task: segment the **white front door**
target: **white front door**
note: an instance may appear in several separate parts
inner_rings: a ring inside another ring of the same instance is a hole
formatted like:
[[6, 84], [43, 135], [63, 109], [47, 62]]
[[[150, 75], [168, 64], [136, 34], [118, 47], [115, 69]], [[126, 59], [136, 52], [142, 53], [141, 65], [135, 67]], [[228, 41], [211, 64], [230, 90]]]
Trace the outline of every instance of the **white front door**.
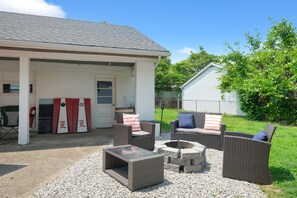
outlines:
[[96, 79], [96, 118], [95, 127], [98, 128], [112, 127], [114, 120], [114, 99], [115, 101], [114, 94], [114, 81], [113, 79], [103, 78], [99, 78], [101, 79]]

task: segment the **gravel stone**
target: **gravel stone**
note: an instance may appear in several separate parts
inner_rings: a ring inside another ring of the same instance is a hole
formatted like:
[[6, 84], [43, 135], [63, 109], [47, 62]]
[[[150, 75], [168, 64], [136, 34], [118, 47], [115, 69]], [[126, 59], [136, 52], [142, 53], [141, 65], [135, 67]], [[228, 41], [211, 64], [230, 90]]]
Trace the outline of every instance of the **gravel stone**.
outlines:
[[[173, 198], [184, 197], [195, 198], [222, 197], [226, 198], [231, 197], [246, 197], [257, 198], [266, 197], [266, 195], [261, 191], [257, 185], [243, 181], [235, 180], [222, 177], [222, 166], [223, 152], [212, 149], [206, 149], [207, 162], [204, 171], [197, 173], [185, 173], [181, 174], [176, 172], [164, 170], [164, 182], [160, 184], [155, 185], [132, 192], [114, 179], [102, 171], [102, 150], [92, 154], [87, 158], [77, 162], [71, 167], [64, 171], [58, 176], [50, 182], [29, 196], [29, 198], [43, 198], [47, 197], [64, 198], [85, 198], [90, 197], [94, 198], [105, 197], [113, 197], [117, 198], [128, 197], [140, 198], [145, 197], [169, 197]], [[170, 134], [165, 134], [167, 140], [170, 139]], [[162, 142], [164, 138], [161, 137], [157, 139]]]

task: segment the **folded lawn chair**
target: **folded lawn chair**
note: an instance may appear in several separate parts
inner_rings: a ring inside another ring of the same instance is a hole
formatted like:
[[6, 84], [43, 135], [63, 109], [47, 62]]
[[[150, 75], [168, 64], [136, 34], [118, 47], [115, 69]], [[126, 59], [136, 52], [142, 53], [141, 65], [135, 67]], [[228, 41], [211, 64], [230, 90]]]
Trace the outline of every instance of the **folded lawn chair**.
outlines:
[[0, 139], [2, 139], [9, 134], [9, 133], [14, 132], [18, 133], [18, 126], [19, 106], [12, 105], [10, 106], [2, 106], [1, 109], [1, 134]]

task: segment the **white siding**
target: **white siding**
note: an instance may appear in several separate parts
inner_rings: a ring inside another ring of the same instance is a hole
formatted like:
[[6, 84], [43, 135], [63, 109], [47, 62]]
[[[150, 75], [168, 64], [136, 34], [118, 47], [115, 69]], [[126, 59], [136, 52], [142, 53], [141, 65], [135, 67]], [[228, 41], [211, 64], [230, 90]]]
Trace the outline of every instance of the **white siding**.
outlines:
[[131, 67], [116, 67], [92, 65], [65, 64], [49, 63], [40, 63], [34, 62], [33, 66], [36, 71], [37, 97], [37, 101], [41, 98], [48, 98], [63, 97], [78, 98], [82, 97], [91, 98], [92, 108], [91, 106], [92, 116], [92, 122], [95, 127], [96, 119], [95, 121], [96, 115], [95, 109], [96, 103], [96, 89], [95, 84], [96, 78], [101, 77], [111, 78], [115, 79], [115, 96], [116, 100], [115, 107], [124, 107], [131, 104], [134, 105], [135, 97], [135, 77], [131, 77]]
[[152, 120], [154, 119], [155, 111], [155, 102], [154, 81], [155, 67], [153, 62], [138, 62], [137, 61], [135, 70], [136, 76], [136, 104], [135, 106], [136, 112], [140, 114], [140, 119], [145, 120]]
[[134, 105], [135, 93], [135, 78], [131, 74], [131, 68], [129, 67], [104, 66], [92, 65], [64, 64], [37, 62], [32, 63], [34, 70], [36, 70], [37, 94], [37, 98], [56, 97], [90, 97], [91, 99], [95, 99], [95, 81], [97, 77], [108, 77], [116, 79], [116, 106], [125, 106], [133, 102]]
[[[11, 105], [18, 105], [19, 103], [19, 94], [17, 93], [3, 93], [3, 84], [17, 83], [18, 85], [19, 81], [19, 62], [17, 61], [8, 61], [0, 60], [0, 106]], [[35, 86], [35, 73], [34, 71], [30, 73], [30, 84], [33, 84], [33, 93], [30, 94], [29, 97], [30, 106], [35, 106], [35, 95], [36, 91]]]
[[210, 67], [199, 75], [184, 87], [182, 91], [182, 99], [183, 101], [182, 106], [184, 110], [192, 111], [213, 112], [218, 112], [237, 115], [245, 115], [239, 108], [239, 103], [237, 98], [235, 94], [225, 94], [224, 100], [222, 99], [222, 95], [219, 89], [217, 88], [219, 84], [218, 78], [222, 75], [219, 71], [219, 67]]

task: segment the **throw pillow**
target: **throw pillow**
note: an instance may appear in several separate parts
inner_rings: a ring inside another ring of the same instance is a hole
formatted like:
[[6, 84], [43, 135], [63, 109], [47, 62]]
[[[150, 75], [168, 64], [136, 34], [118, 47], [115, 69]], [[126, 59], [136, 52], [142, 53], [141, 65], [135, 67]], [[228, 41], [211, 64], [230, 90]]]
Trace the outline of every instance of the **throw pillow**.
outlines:
[[132, 130], [133, 132], [140, 131], [141, 131], [140, 123], [139, 114], [123, 114], [123, 124], [125, 125], [132, 126]]
[[222, 115], [206, 114], [205, 115], [205, 120], [204, 129], [209, 130], [215, 130], [220, 131], [221, 127], [221, 125]]
[[254, 135], [252, 139], [254, 140], [267, 141], [268, 139], [268, 138], [265, 132], [263, 131], [259, 131], [258, 133]]
[[193, 114], [179, 114], [178, 116], [178, 120], [179, 128], [194, 128], [194, 118]]

